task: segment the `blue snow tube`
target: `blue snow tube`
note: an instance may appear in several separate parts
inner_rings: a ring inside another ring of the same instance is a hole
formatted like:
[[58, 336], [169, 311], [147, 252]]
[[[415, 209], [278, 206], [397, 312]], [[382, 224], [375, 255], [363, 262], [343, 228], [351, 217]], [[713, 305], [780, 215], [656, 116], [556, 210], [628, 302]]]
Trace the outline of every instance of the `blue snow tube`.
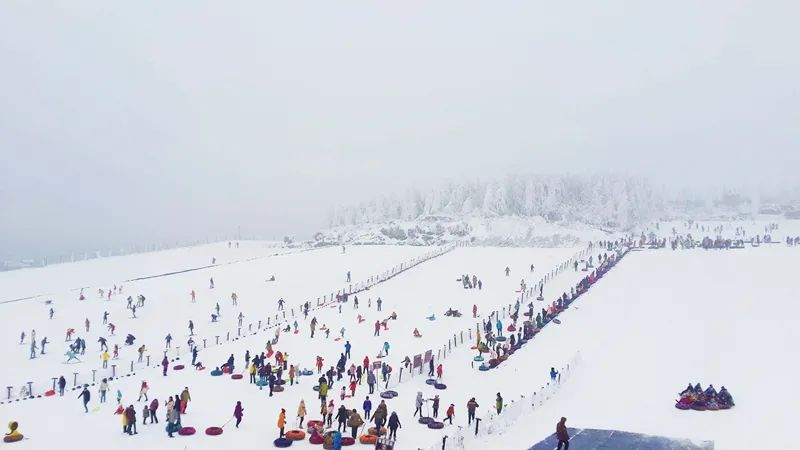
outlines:
[[487, 371], [491, 368], [490, 367], [485, 365], [486, 364], [482, 364], [479, 368], [480, 371]]
[[475, 356], [473, 359], [473, 361], [477, 362], [481, 362], [484, 361], [484, 357], [480, 356]]
[[312, 389], [317, 392], [320, 390], [320, 386], [318, 385], [314, 385]]
[[429, 429], [442, 429], [444, 426], [443, 422], [440, 422], [434, 421], [427, 424], [427, 425]]
[[284, 448], [289, 447], [291, 446], [293, 442], [291, 439], [283, 438], [279, 438], [274, 440], [274, 446], [280, 448]]
[[218, 370], [212, 370], [210, 373], [211, 376], [220, 376], [224, 373], [222, 371]]
[[502, 342], [506, 341], [506, 337], [504, 336], [499, 336], [494, 339], [499, 342]]
[[268, 382], [265, 380], [264, 380], [258, 379], [255, 384], [260, 387], [262, 387], [268, 385]]
[[383, 391], [386, 393], [392, 396], [393, 398], [398, 396], [399, 395], [396, 391], [390, 390], [386, 390], [388, 391]]
[[418, 420], [419, 423], [425, 425], [427, 425], [434, 422], [434, 419], [430, 417], [420, 417]]
[[382, 392], [380, 395], [381, 398], [386, 399], [391, 399], [395, 397], [387, 392]]
[[277, 379], [275, 382], [276, 385], [283, 385], [287, 382], [283, 379]]
[[448, 387], [444, 384], [440, 383], [437, 383], [434, 385], [435, 389], [439, 390], [443, 390], [447, 388]]
[[432, 385], [436, 384], [436, 380], [434, 379], [427, 379], [426, 382], [427, 385]]

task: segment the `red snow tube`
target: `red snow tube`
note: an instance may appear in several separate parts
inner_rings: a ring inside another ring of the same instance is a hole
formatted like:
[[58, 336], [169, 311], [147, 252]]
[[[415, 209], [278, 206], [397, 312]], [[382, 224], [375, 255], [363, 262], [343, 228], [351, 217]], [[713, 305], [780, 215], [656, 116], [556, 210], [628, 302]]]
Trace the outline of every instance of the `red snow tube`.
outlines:
[[691, 405], [686, 403], [681, 403], [679, 402], [674, 406], [678, 409], [682, 410], [686, 410], [691, 409]]
[[318, 421], [314, 420], [306, 422], [307, 428], [315, 428], [324, 427], [324, 423], [323, 421]]
[[429, 429], [442, 429], [444, 426], [443, 422], [439, 422], [433, 421], [435, 422], [432, 422], [427, 425]]
[[324, 443], [324, 437], [317, 433], [313, 433], [309, 439], [309, 443], [316, 445], [320, 445]]
[[359, 437], [359, 441], [361, 444], [370, 445], [375, 445], [377, 441], [377, 436], [373, 435], [362, 435]]
[[231, 373], [230, 368], [226, 366], [222, 368], [222, 372], [226, 374], [230, 374]]
[[516, 331], [516, 327], [512, 324], [507, 327], [507, 331], [512, 332]]
[[283, 438], [278, 438], [273, 441], [275, 447], [282, 448], [290, 447], [291, 446], [293, 441], [291, 439]]
[[306, 434], [304, 431], [297, 429], [299, 430], [291, 430], [285, 433], [285, 437], [288, 439], [293, 440], [301, 440], [305, 439]]
[[55, 391], [53, 390], [47, 390], [44, 395], [47, 397], [50, 397], [55, 395]]
[[178, 364], [179, 365], [174, 365], [172, 369], [175, 370], [182, 370], [186, 367], [184, 365]]
[[196, 429], [193, 427], [183, 427], [179, 429], [178, 434], [184, 436], [188, 436], [193, 435], [196, 433]]
[[343, 436], [341, 439], [341, 445], [344, 446], [351, 446], [355, 444], [355, 439], [351, 437], [347, 436]]
[[220, 427], [210, 427], [206, 428], [205, 433], [206, 435], [215, 436], [220, 435], [223, 433], [223, 429]]
[[24, 436], [22, 434], [12, 435], [6, 436], [4, 436], [3, 441], [6, 443], [10, 443], [17, 442], [23, 439]]
[[243, 378], [243, 374], [232, 374], [231, 377], [231, 379], [235, 380], [239, 380]]

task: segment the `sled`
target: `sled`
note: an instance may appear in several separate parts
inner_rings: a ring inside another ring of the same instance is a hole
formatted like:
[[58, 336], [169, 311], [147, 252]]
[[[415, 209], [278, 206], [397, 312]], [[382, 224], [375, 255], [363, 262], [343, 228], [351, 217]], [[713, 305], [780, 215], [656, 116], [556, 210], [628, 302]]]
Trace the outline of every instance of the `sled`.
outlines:
[[556, 323], [557, 324], [561, 324], [561, 321], [559, 319], [555, 318], [551, 320], [553, 321], [552, 322]]
[[299, 330], [296, 330], [292, 333], [295, 334], [299, 334]]

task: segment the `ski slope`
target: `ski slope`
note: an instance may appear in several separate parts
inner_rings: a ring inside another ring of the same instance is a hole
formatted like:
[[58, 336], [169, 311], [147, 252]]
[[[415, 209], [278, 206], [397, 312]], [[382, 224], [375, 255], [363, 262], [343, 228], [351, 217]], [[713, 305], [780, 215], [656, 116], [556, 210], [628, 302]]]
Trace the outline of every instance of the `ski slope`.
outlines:
[[[332, 330], [330, 339], [318, 330], [312, 341], [307, 320], [298, 314], [299, 334], [281, 333], [276, 349], [289, 354], [289, 364], [312, 369], [316, 355], [325, 357], [326, 368], [335, 364], [346, 339], [352, 343], [352, 361], [374, 360], [385, 340], [392, 346], [387, 361], [394, 369], [388, 386], [400, 395], [387, 401], [389, 412], [396, 411], [403, 425], [396, 448], [441, 448], [441, 438], [466, 427], [466, 401], [474, 396], [480, 405], [477, 415], [488, 425], [497, 391], [509, 402], [518, 401], [547, 382], [550, 367], [565, 367], [579, 351], [582, 361], [547, 402], [485, 437], [466, 439], [465, 448], [526, 449], [552, 433], [559, 417], [567, 416], [571, 427], [613, 429], [701, 440], [714, 440], [718, 449], [746, 449], [791, 442], [792, 407], [798, 400], [789, 383], [798, 368], [795, 359], [787, 357], [787, 345], [799, 339], [793, 317], [798, 311], [792, 295], [788, 267], [800, 248], [775, 245], [737, 250], [646, 250], [632, 252], [560, 317], [562, 325], [550, 324], [497, 369], [480, 373], [472, 362], [468, 330], [476, 330], [470, 311], [474, 303], [482, 318], [515, 302], [521, 278], [529, 285], [583, 248], [544, 249], [462, 247], [430, 260], [358, 295], [361, 307], [354, 311], [352, 299], [341, 308], [329, 303], [309, 313]], [[339, 247], [276, 255], [275, 248], [230, 249], [218, 243], [166, 264], [157, 253], [148, 255], [155, 270], [129, 256], [113, 261], [118, 268], [105, 279], [97, 274], [98, 267], [79, 263], [51, 267], [71, 274], [65, 281], [57, 274], [25, 275], [36, 282], [11, 281], [0, 274], [0, 299], [45, 289], [54, 292], [56, 318], [47, 320], [47, 307], [37, 299], [1, 304], [2, 381], [16, 389], [25, 381], [34, 381], [35, 395], [50, 387], [50, 377], [64, 373], [72, 387], [72, 371], [80, 372], [79, 382], [91, 383], [91, 370], [100, 366], [97, 338], [102, 311], [109, 309], [118, 328], [116, 343], [129, 331], [150, 348], [154, 367], [162, 356], [164, 334], [171, 332], [185, 359], [186, 323], [192, 317], [202, 338], [222, 337], [223, 344], [202, 350], [198, 359], [212, 369], [233, 354], [240, 374], [244, 369], [243, 352], [261, 352], [276, 329], [266, 329], [226, 342], [225, 333], [237, 329], [235, 316], [242, 310], [246, 324], [275, 315], [277, 298], [285, 297], [288, 309], [343, 288], [347, 269], [356, 282], [433, 250], [425, 247], [351, 246], [343, 255]], [[191, 449], [272, 447], [280, 407], [287, 409], [287, 429], [293, 428], [298, 402], [304, 398], [309, 413], [305, 421], [319, 419], [319, 402], [313, 389], [317, 374], [271, 397], [245, 380], [209, 376], [208, 371], [171, 371], [163, 378], [159, 368], [135, 364], [135, 373], [125, 377], [135, 349], [124, 346], [120, 361], [123, 377], [112, 382], [108, 403], [99, 406], [96, 385], [91, 387], [90, 413], [85, 415], [76, 390], [62, 398], [40, 398], [0, 404], [4, 419], [20, 421], [20, 429], [29, 439], [13, 445], [30, 449], [141, 448]], [[729, 411], [709, 412], [679, 411], [673, 407], [677, 394], [688, 382], [728, 386], [738, 406]], [[194, 436], [169, 439], [164, 431], [164, 400], [187, 386], [193, 397], [182, 423], [202, 431]], [[455, 425], [434, 431], [416, 423], [412, 415], [417, 390], [426, 398], [441, 395], [440, 419], [451, 402], [456, 406]], [[401, 372], [401, 359], [427, 351], [441, 355], [447, 389], [439, 392], [424, 383], [427, 377]], [[241, 262], [124, 284], [124, 293], [108, 301], [97, 298], [95, 288], [143, 274], [208, 264], [212, 255], [219, 262]], [[70, 325], [83, 337], [82, 323], [88, 314], [93, 323], [83, 364], [63, 365], [63, 331]], [[40, 335], [53, 333], [47, 357], [28, 360], [28, 345], [18, 345], [19, 332], [34, 327]], [[135, 402], [142, 379], [150, 383], [150, 398], [160, 398], [159, 425], [140, 425], [143, 404]], [[123, 391], [123, 405], [136, 405], [139, 435], [122, 435], [120, 416], [113, 415], [115, 389]], [[547, 304], [586, 274], [567, 270], [551, 279], [543, 288]], [[239, 430], [229, 423], [218, 437], [203, 436], [202, 429], [228, 423], [237, 400], [242, 401], [246, 415]], [[125, 296], [145, 294], [147, 305], [132, 320], [125, 308]], [[455, 280], [465, 273], [479, 276], [484, 289], [466, 290]], [[373, 336], [373, 324], [394, 312], [399, 316], [379, 337]], [[359, 410], [368, 389], [365, 382], [345, 405]], [[220, 323], [209, 323], [209, 316], [217, 300], [223, 309]], [[69, 289], [92, 284], [83, 303]], [[449, 306], [465, 314], [458, 319], [443, 316]], [[340, 383], [329, 394], [338, 409]], [[230, 306], [230, 292], [239, 293], [239, 307]], [[291, 448], [314, 448], [306, 441], [295, 442]], [[189, 290], [198, 291], [197, 304], [190, 303]], [[383, 298], [383, 312], [376, 311], [375, 298]], [[345, 327], [345, 340], [334, 340], [341, 327]], [[208, 289], [208, 278], [213, 275], [216, 289]], [[423, 337], [411, 337], [416, 326]], [[263, 281], [274, 273], [275, 283]]]

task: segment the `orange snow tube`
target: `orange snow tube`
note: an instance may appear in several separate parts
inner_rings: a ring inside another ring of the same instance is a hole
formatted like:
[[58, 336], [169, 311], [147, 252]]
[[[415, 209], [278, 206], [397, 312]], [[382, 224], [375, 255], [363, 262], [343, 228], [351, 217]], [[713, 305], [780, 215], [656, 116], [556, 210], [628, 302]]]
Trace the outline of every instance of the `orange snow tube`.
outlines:
[[377, 436], [373, 435], [361, 435], [359, 438], [359, 442], [362, 444], [371, 445], [375, 445], [377, 441]]
[[300, 430], [291, 430], [287, 432], [286, 431], [285, 436], [286, 438], [292, 440], [301, 440], [305, 439], [306, 434], [304, 431]]

